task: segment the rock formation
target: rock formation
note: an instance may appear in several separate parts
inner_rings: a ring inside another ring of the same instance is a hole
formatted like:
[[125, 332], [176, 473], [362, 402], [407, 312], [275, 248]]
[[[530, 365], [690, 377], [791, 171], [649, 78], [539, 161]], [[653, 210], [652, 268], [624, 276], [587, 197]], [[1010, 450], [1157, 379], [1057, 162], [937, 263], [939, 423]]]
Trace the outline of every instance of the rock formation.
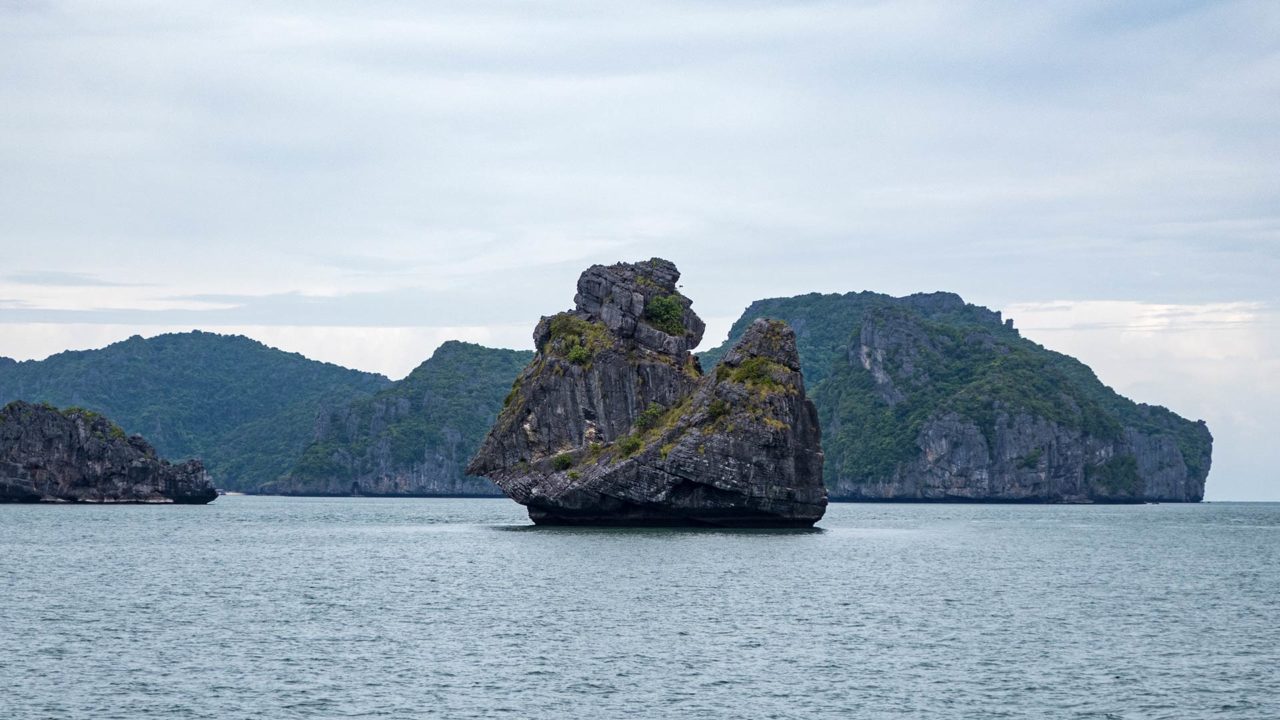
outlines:
[[516, 381], [501, 413], [467, 471], [493, 479], [511, 498], [527, 506], [534, 522], [550, 524], [708, 525], [752, 527], [805, 527], [820, 519], [827, 504], [816, 410], [805, 396], [794, 335], [783, 322], [754, 323], [714, 372], [706, 375], [689, 351], [700, 342], [705, 326], [676, 287], [680, 274], [671, 262], [655, 259], [642, 263], [591, 267], [579, 277], [574, 310], [541, 319], [533, 335], [538, 353]]
[[128, 436], [117, 426], [96, 413], [78, 409], [60, 411], [50, 406], [17, 401], [0, 408], [0, 502], [180, 503], [185, 504], [205, 504], [218, 497], [198, 460], [175, 465], [157, 457], [154, 449], [140, 436]]
[[834, 500], [1037, 502], [1193, 502], [1201, 500], [1211, 460], [1212, 439], [1205, 423], [1186, 420], [1164, 408], [1131, 402], [1100, 382], [1084, 364], [1025, 339], [997, 312], [968, 304], [952, 293], [934, 293], [895, 298], [873, 293], [810, 295], [755, 302], [729, 333], [731, 340], [749, 332], [756, 317], [778, 317], [796, 327], [804, 371], [823, 426], [827, 485]]

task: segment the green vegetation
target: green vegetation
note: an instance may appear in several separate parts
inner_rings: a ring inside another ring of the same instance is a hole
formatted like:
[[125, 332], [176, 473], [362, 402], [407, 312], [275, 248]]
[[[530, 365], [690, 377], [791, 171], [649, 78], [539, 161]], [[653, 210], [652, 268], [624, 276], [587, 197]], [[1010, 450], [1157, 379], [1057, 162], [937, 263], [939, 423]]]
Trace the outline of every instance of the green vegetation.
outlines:
[[612, 340], [606, 327], [600, 323], [588, 321], [569, 313], [560, 313], [552, 318], [550, 322], [548, 343], [543, 352], [549, 354], [558, 354], [576, 365], [587, 365], [600, 353], [612, 347]]
[[488, 348], [452, 340], [442, 345], [435, 354], [402, 380], [372, 396], [332, 408], [320, 424], [325, 430], [307, 446], [289, 473], [292, 485], [334, 486], [390, 468], [408, 474], [423, 466], [453, 468], [458, 474], [479, 445], [502, 408], [504, 389], [530, 360], [532, 352]]
[[[77, 406], [72, 406], [60, 410], [63, 415], [69, 417], [78, 416], [91, 423], [101, 418], [105, 418], [102, 414]], [[50, 406], [46, 404], [46, 407]]]
[[202, 458], [220, 488], [249, 490], [287, 471], [313, 434], [319, 409], [373, 393], [390, 384], [386, 377], [343, 368], [272, 348], [245, 337], [193, 332], [163, 335], [149, 339], [134, 337], [98, 350], [64, 352], [40, 361], [0, 364], [0, 403], [18, 399], [64, 406], [78, 406], [109, 417], [122, 426], [121, 433], [141, 433], [166, 459]]
[[869, 312], [882, 308], [933, 306], [927, 313], [934, 319], [941, 322], [967, 324], [980, 323], [989, 325], [996, 314], [987, 309], [965, 304], [956, 296], [945, 293], [937, 293], [897, 298], [873, 292], [857, 292], [844, 294], [826, 294], [812, 293], [795, 297], [766, 299], [753, 302], [733, 325], [725, 343], [699, 354], [704, 369], [714, 367], [757, 318], [770, 318], [785, 321], [795, 332], [806, 384], [811, 390], [842, 364], [851, 341], [862, 326], [864, 316]]
[[776, 431], [783, 431], [788, 429], [790, 427], [784, 421], [772, 416], [763, 416], [761, 419], [765, 425]]
[[1019, 460], [1018, 466], [1023, 469], [1032, 470], [1038, 468], [1039, 462], [1043, 455], [1043, 448], [1036, 448]]
[[617, 447], [623, 456], [630, 456], [639, 450], [643, 445], [641, 438], [635, 435], [628, 435], [618, 440]]
[[1001, 337], [978, 325], [936, 322], [915, 314], [880, 312], [867, 316], [867, 325], [875, 331], [894, 332], [893, 326], [920, 332], [910, 344], [890, 347], [884, 363], [902, 399], [892, 405], [884, 400], [871, 373], [860, 364], [845, 363], [813, 392], [824, 426], [839, 428], [823, 440], [829, 464], [844, 477], [865, 481], [890, 478], [897, 466], [914, 458], [919, 452], [915, 440], [923, 424], [933, 417], [952, 414], [974, 422], [990, 443], [994, 440], [997, 420], [1027, 413], [1104, 440], [1119, 438], [1121, 425], [1099, 402], [1098, 393], [1073, 384], [1057, 370], [1055, 355], [1021, 338]]
[[1128, 496], [1137, 494], [1141, 489], [1142, 482], [1138, 472], [1136, 460], [1132, 455], [1119, 455], [1111, 457], [1106, 463], [1095, 466], [1086, 466], [1085, 473], [1086, 481], [1090, 484], [1104, 489], [1108, 495]]
[[[612, 447], [604, 450], [617, 450], [609, 454], [609, 461], [613, 462], [622, 457], [627, 457], [656, 442], [672, 429], [677, 421], [688, 413], [693, 398], [687, 398], [679, 404], [667, 409], [659, 403], [652, 403], [638, 415], [633, 424], [632, 433], [619, 439]], [[592, 443], [589, 457], [593, 459], [599, 455], [598, 444]], [[662, 457], [666, 457], [674, 443], [673, 441], [662, 448]]]
[[662, 418], [667, 409], [657, 403], [651, 403], [646, 409], [639, 414], [634, 422], [634, 426], [637, 431], [643, 433], [656, 426]]
[[[700, 355], [705, 368], [717, 363], [757, 317], [781, 319], [795, 329], [807, 388], [818, 409], [822, 428], [828, 482], [838, 477], [856, 481], [888, 480], [899, 466], [919, 455], [916, 437], [929, 418], [952, 414], [976, 424], [988, 439], [994, 437], [997, 422], [1021, 414], [1037, 416], [1099, 439], [1118, 440], [1125, 426], [1174, 437], [1192, 474], [1203, 473], [1203, 459], [1208, 455], [1210, 439], [1203, 426], [1185, 420], [1164, 408], [1136, 404], [1105, 386], [1084, 364], [1021, 337], [1017, 331], [1001, 322], [998, 313], [964, 303], [956, 296], [940, 292], [899, 298], [865, 292], [840, 295], [813, 294], [754, 302], [734, 325], [725, 343]], [[897, 395], [888, 395], [862, 363], [858, 351], [865, 337], [885, 353], [882, 364]], [[764, 372], [720, 368], [721, 377], [760, 382]], [[1107, 472], [1122, 485], [1127, 472], [1122, 469]], [[1040, 456], [1033, 454], [1021, 461], [1034, 467]]]
[[645, 302], [644, 317], [654, 327], [670, 335], [677, 336], [683, 336], [686, 330], [684, 324], [684, 308], [679, 295], [656, 295]]
[[[284, 474], [303, 487], [350, 481], [383, 469], [461, 468], [478, 445], [501, 408], [519, 400], [519, 382], [511, 383], [533, 354], [450, 342], [400, 382], [286, 353], [243, 337], [196, 332], [126, 340], [100, 350], [62, 353], [39, 362], [0, 361], [0, 403], [17, 399], [62, 406], [89, 419], [100, 413], [120, 423], [118, 434], [141, 433], [167, 458], [202, 457], [220, 488], [257, 491]], [[784, 320], [795, 330], [807, 387], [820, 413], [828, 479], [884, 480], [920, 453], [915, 441], [924, 422], [948, 413], [975, 424], [990, 439], [999, 424], [1020, 413], [1038, 416], [1095, 438], [1115, 440], [1126, 427], [1174, 438], [1192, 475], [1203, 476], [1210, 440], [1207, 430], [1163, 408], [1132, 403], [1107, 387], [1082, 363], [1026, 340], [993, 313], [943, 293], [896, 299], [870, 292], [761, 300], [752, 304], [732, 328], [728, 342], [701, 355], [703, 366], [710, 369], [758, 316]], [[605, 327], [565, 312], [551, 319], [545, 353], [585, 366], [614, 345]], [[616, 442], [616, 451], [628, 456], [653, 443], [689, 408], [652, 405], [637, 416], [634, 434]], [[735, 368], [715, 367], [719, 376], [766, 392], [777, 385], [773, 363], [760, 357]], [[683, 299], [662, 294], [646, 303], [646, 320], [663, 331], [683, 334]], [[1100, 486], [1123, 495], [1138, 479], [1135, 463], [1122, 457], [1088, 471]], [[883, 368], [898, 395], [891, 398], [862, 364], [858, 350], [864, 336], [884, 351]], [[730, 415], [730, 404], [715, 399], [706, 410], [713, 423]], [[618, 453], [595, 442], [580, 459], [592, 462]], [[1043, 452], [1037, 449], [1016, 462], [1028, 470], [1039, 466]]]
[[708, 406], [708, 414], [711, 421], [714, 422], [729, 414], [730, 410], [729, 404], [723, 400], [719, 399], [714, 399]]
[[696, 380], [702, 377], [702, 373], [696, 356], [690, 354], [682, 367], [682, 371], [685, 376], [690, 378]]
[[592, 358], [592, 354], [586, 347], [579, 344], [575, 344], [570, 347], [566, 356], [569, 361], [575, 364], [582, 365], [587, 364]]
[[717, 378], [722, 381], [728, 380], [754, 387], [770, 389], [781, 387], [780, 382], [775, 378], [775, 373], [787, 373], [787, 368], [767, 358], [757, 356], [746, 360], [736, 367], [731, 368], [723, 364], [717, 367]]
[[563, 453], [553, 457], [551, 463], [552, 468], [557, 471], [566, 471], [574, 465], [574, 459], [572, 455], [568, 453]]
[[504, 398], [502, 407], [505, 409], [512, 404], [515, 399], [519, 396], [519, 392], [521, 385], [523, 376], [519, 376], [512, 384], [510, 390]]
[[101, 423], [105, 426], [105, 431], [99, 431], [96, 427], [93, 433], [104, 439], [109, 439], [118, 441], [127, 439], [127, 434], [121, 427], [99, 413], [76, 406], [62, 409], [61, 414], [67, 417], [80, 417], [90, 426]]

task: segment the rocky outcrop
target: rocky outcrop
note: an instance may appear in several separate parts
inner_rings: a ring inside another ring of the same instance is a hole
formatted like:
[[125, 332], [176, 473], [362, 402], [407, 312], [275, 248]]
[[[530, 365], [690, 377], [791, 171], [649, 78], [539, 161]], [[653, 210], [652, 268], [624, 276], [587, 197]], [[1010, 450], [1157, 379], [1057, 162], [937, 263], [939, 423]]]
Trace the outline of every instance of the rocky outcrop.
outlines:
[[[1167, 435], [1149, 435], [1131, 427], [1123, 429], [1121, 438], [1102, 438], [1086, 434], [1079, 429], [1024, 412], [998, 412], [989, 437], [977, 423], [952, 413], [929, 419], [919, 431], [915, 443], [920, 451], [913, 459], [896, 468], [889, 479], [860, 481], [849, 477], [838, 479], [832, 493], [848, 500], [1119, 503], [1142, 502], [1199, 502], [1203, 497], [1204, 481], [1191, 473], [1175, 440]], [[1200, 458], [1207, 467], [1209, 457]]]
[[671, 262], [655, 259], [642, 263], [592, 267], [580, 276], [574, 310], [543, 318], [533, 333], [538, 353], [517, 379], [501, 414], [467, 470], [489, 477], [512, 498], [527, 506], [534, 522], [550, 524], [704, 525], [760, 527], [808, 527], [822, 517], [826, 503], [817, 415], [806, 397], [793, 333], [784, 323], [762, 321], [753, 326], [713, 372], [705, 375], [690, 351], [700, 341], [705, 327], [677, 288], [679, 273]]
[[174, 465], [157, 457], [154, 449], [140, 436], [127, 436], [119, 427], [94, 412], [76, 409], [60, 411], [50, 406], [17, 401], [0, 408], [0, 502], [56, 502], [205, 504], [218, 497], [197, 459]]

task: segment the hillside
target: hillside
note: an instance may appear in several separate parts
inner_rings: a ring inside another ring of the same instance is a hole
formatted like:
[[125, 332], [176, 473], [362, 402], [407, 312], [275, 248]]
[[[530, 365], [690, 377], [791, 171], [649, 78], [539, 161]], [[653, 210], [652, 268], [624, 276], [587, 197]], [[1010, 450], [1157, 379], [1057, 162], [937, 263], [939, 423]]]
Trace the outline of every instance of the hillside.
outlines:
[[[899, 297], [864, 292], [755, 301], [734, 325], [725, 344], [700, 354], [708, 371], [757, 317], [783, 319], [794, 329], [806, 385], [820, 415], [826, 459], [824, 476], [833, 500], [1105, 501], [1199, 500], [1211, 462], [1212, 438], [1203, 423], [1185, 420], [1165, 408], [1131, 402], [1102, 383], [1086, 365], [1021, 337], [997, 312], [969, 304], [948, 292]], [[143, 434], [166, 458], [202, 458], [218, 488], [296, 494], [451, 495], [498, 494], [487, 481], [465, 476], [462, 470], [496, 416], [514, 379], [533, 354], [450, 341], [402, 381], [313, 361], [242, 337], [193, 332], [125, 340], [99, 350], [65, 352], [37, 362], [0, 358], [0, 404], [18, 400], [82, 407], [112, 417], [131, 433]]]
[[841, 295], [811, 295], [755, 301], [734, 325], [726, 344], [702, 354], [703, 367], [711, 367], [752, 321], [761, 316], [785, 320], [795, 329], [805, 376], [822, 421], [827, 483], [833, 499], [896, 500], [1099, 501], [1111, 502], [1200, 500], [1210, 463], [1212, 438], [1204, 424], [1185, 420], [1165, 408], [1134, 403], [1103, 384], [1085, 364], [1025, 339], [996, 312], [968, 304], [949, 293], [921, 294], [900, 298], [866, 292]]
[[320, 408], [373, 394], [391, 384], [386, 377], [315, 361], [264, 345], [248, 338], [195, 331], [146, 339], [136, 336], [97, 350], [63, 352], [40, 361], [15, 362], [7, 358], [0, 359], [0, 405], [15, 399], [81, 407], [107, 415], [130, 432], [144, 435], [163, 456], [175, 459], [202, 458], [216, 486], [227, 489], [250, 489], [288, 470], [311, 436], [315, 418]]
[[532, 357], [532, 352], [489, 348], [452, 340], [441, 345], [433, 355], [406, 377], [371, 397], [360, 399], [319, 416], [310, 444], [286, 476], [261, 488], [264, 492], [311, 495], [498, 495], [502, 494], [488, 480], [464, 475], [463, 469], [498, 414], [517, 374]]

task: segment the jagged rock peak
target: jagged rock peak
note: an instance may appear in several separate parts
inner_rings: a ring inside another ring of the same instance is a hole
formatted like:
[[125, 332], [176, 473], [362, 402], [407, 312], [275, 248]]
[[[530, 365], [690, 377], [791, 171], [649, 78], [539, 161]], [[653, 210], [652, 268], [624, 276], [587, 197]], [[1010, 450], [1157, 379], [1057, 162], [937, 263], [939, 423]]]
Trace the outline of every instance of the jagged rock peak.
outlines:
[[[678, 355], [692, 349], [700, 343], [705, 329], [704, 323], [691, 308], [691, 301], [680, 293], [677, 284], [681, 274], [672, 262], [659, 258], [640, 262], [591, 266], [578, 279], [573, 314], [588, 321], [600, 322], [617, 337], [634, 341], [640, 346], [656, 352]], [[535, 334], [536, 347], [543, 347], [545, 326], [541, 323]]]
[[785, 322], [779, 320], [760, 318], [752, 323], [739, 341], [725, 356], [724, 365], [736, 367], [753, 357], [761, 357], [783, 365], [790, 370], [799, 372], [801, 368], [795, 334]]
[[61, 411], [49, 405], [15, 401], [0, 409], [0, 502], [64, 502], [205, 504], [218, 497], [198, 459], [175, 465], [159, 458], [152, 446], [139, 435], [127, 436], [121, 428], [97, 413], [77, 408]]
[[[535, 333], [539, 351], [517, 380], [498, 419], [467, 470], [490, 478], [510, 497], [527, 506], [534, 522], [552, 524], [676, 524], [804, 528], [821, 518], [826, 506], [819, 427], [813, 404], [806, 398], [794, 333], [781, 321], [761, 320], [753, 324], [714, 373], [705, 375], [687, 350], [701, 338], [704, 327], [675, 286], [680, 274], [670, 262], [655, 259], [642, 264], [591, 267], [579, 279], [576, 310], [541, 320]], [[655, 298], [671, 298], [660, 315], [651, 311]]]

